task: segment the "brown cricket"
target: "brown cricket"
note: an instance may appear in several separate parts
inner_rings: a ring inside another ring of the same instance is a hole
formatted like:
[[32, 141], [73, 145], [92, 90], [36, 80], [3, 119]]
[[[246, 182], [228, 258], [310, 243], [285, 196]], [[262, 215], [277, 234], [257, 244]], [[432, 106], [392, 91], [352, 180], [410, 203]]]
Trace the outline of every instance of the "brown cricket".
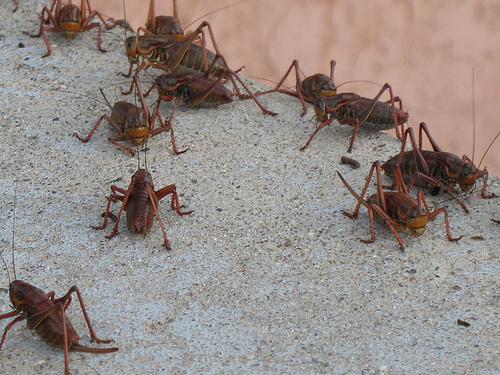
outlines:
[[[155, 0], [150, 0], [150, 4], [148, 12], [148, 17], [145, 28], [140, 26], [139, 30], [156, 35], [168, 35], [177, 40], [183, 40], [192, 32], [188, 32], [186, 36], [181, 26], [179, 19], [178, 11], [177, 0], [172, 0], [173, 6], [172, 16], [156, 15], [155, 4]], [[207, 14], [205, 16], [237, 5], [248, 0], [242, 0], [235, 3], [225, 6]], [[204, 17], [203, 15], [191, 23], [191, 24]]]
[[[163, 69], [168, 72], [190, 72], [203, 73], [207, 72], [215, 57], [215, 53], [206, 48], [205, 28], [207, 29], [216, 53], [220, 53], [210, 24], [204, 20], [196, 30], [185, 35], [180, 23], [177, 11], [177, 1], [173, 0], [173, 16], [156, 16], [155, 5], [155, 0], [151, 0], [146, 23], [146, 27], [139, 27], [137, 35], [126, 38], [125, 47], [130, 64], [129, 72], [125, 76], [130, 76], [133, 66], [142, 58], [142, 63], [137, 69], [135, 74], [149, 65], [158, 64], [158, 68]], [[216, 78], [225, 73], [226, 68], [220, 60], [212, 66], [209, 72], [210, 76]], [[145, 33], [145, 35], [139, 35], [139, 31]]]
[[[179, 151], [177, 148], [174, 135], [173, 130], [169, 125], [164, 123], [158, 111], [158, 107], [156, 105], [151, 115], [145, 101], [138, 77], [134, 77], [134, 81], [137, 89], [141, 104], [141, 108], [135, 105], [127, 102], [120, 101], [111, 106], [101, 88], [101, 93], [106, 103], [111, 110], [111, 115], [102, 115], [86, 137], [81, 137], [76, 133], [72, 134], [77, 138], [84, 143], [88, 142], [103, 120], [107, 120], [108, 122], [119, 135], [109, 136], [108, 141], [124, 149], [134, 156], [135, 152], [129, 147], [119, 142], [129, 140], [135, 146], [142, 146], [150, 138], [155, 136], [164, 131], [170, 130], [171, 141], [174, 153], [178, 155], [188, 150]], [[160, 123], [160, 127], [154, 128], [156, 118]]]
[[[108, 201], [104, 215], [104, 220], [102, 226], [91, 226], [95, 229], [104, 229], [107, 225], [109, 217], [115, 220], [115, 225], [110, 235], [106, 236], [109, 240], [118, 233], [118, 227], [122, 213], [126, 211], [126, 219], [128, 228], [134, 233], [141, 235], [145, 234], [151, 229], [155, 215], [160, 225], [164, 239], [164, 246], [169, 250], [171, 250], [162, 219], [161, 218], [158, 207], [159, 201], [168, 195], [172, 193], [171, 208], [176, 211], [179, 215], [187, 215], [194, 211], [181, 211], [182, 205], [180, 205], [175, 185], [171, 184], [161, 189], [155, 191], [152, 176], [147, 170], [139, 167], [132, 177], [129, 186], [126, 190], [113, 185], [111, 187], [112, 194], [107, 199]], [[123, 202], [116, 217], [110, 211], [111, 202]]]
[[[46, 293], [42, 290], [26, 282], [16, 279], [14, 256], [15, 199], [14, 200], [12, 252], [14, 278], [12, 282], [9, 275], [9, 295], [13, 310], [0, 316], [0, 320], [15, 317], [5, 328], [0, 343], [1, 350], [7, 334], [14, 324], [26, 319], [27, 328], [36, 332], [42, 340], [53, 346], [62, 347], [64, 352], [65, 374], [70, 374], [68, 351], [74, 351], [96, 353], [110, 353], [120, 350], [117, 348], [96, 348], [84, 346], [79, 343], [80, 337], [65, 314], [72, 300], [72, 294], [76, 292], [91, 338], [91, 342], [104, 343], [109, 343], [115, 340], [102, 340], [97, 338], [90, 322], [80, 291], [76, 286], [72, 286], [65, 295], [59, 298], [55, 298], [55, 291]], [[3, 262], [8, 270], [5, 260], [0, 254]]]
[[177, 40], [181, 40], [185, 38], [184, 33], [179, 20], [177, 9], [177, 1], [173, 0], [173, 16], [156, 15], [155, 6], [155, 0], [151, 0], [148, 12], [148, 17], [145, 28], [142, 27], [138, 28], [142, 31], [156, 35], [168, 35]]
[[[306, 101], [314, 104], [314, 108], [319, 124], [304, 146], [300, 150], [305, 150], [319, 131], [336, 120], [342, 125], [346, 124], [354, 127], [353, 134], [347, 151], [351, 153], [359, 127], [369, 128], [376, 130], [387, 130], [395, 128], [396, 136], [401, 139], [400, 125], [403, 130], [403, 126], [408, 120], [408, 113], [403, 110], [401, 98], [393, 95], [391, 86], [386, 82], [374, 98], [366, 98], [354, 93], [337, 93], [337, 88], [333, 82], [334, 69], [336, 65], [335, 59], [330, 62], [330, 76], [323, 74], [316, 74], [301, 80], [299, 73], [300, 69], [298, 61], [294, 60], [285, 75], [274, 89], [264, 92], [255, 93], [261, 95], [276, 92], [284, 93], [299, 98], [303, 108], [302, 117], [307, 113]], [[295, 69], [296, 87], [295, 91], [281, 88], [284, 82], [293, 69]], [[379, 101], [385, 91], [389, 92], [390, 99], [385, 102]], [[399, 103], [399, 108], [395, 107], [395, 103]]]
[[[375, 161], [371, 168], [365, 185], [360, 196], [353, 189], [346, 181], [341, 174], [337, 172], [340, 178], [349, 191], [358, 201], [354, 211], [351, 213], [343, 211], [346, 216], [353, 218], [357, 218], [361, 204], [368, 208], [371, 230], [371, 238], [367, 240], [359, 239], [363, 242], [368, 243], [374, 242], [376, 236], [375, 231], [374, 218], [377, 217], [383, 221], [385, 225], [389, 228], [398, 242], [401, 250], [404, 251], [404, 244], [398, 232], [407, 228], [411, 234], [418, 237], [424, 233], [427, 223], [433, 220], [438, 214], [443, 213], [445, 220], [446, 231], [449, 241], [458, 241], [461, 237], [455, 238], [451, 236], [448, 214], [444, 207], [430, 211], [422, 191], [419, 188], [416, 200], [409, 195], [409, 191], [398, 168], [396, 168], [396, 176], [398, 192], [391, 192], [383, 191], [382, 183], [380, 161]], [[374, 172], [376, 172], [377, 184], [377, 192], [365, 200], [363, 200]]]
[[[408, 120], [408, 113], [403, 110], [399, 97], [394, 97], [391, 87], [387, 82], [374, 98], [370, 98], [362, 97], [354, 93], [342, 93], [334, 95], [327, 95], [317, 97], [314, 103], [314, 108], [316, 117], [320, 124], [313, 133], [305, 144], [300, 150], [304, 150], [307, 148], [318, 131], [336, 120], [342, 125], [349, 125], [354, 127], [353, 134], [347, 151], [351, 152], [354, 145], [355, 138], [360, 126], [376, 130], [387, 130], [395, 128], [397, 137], [401, 139], [399, 127], [403, 127]], [[387, 102], [378, 101], [385, 91], [389, 92], [390, 98]], [[396, 108], [395, 103], [399, 102], [401, 108]]]
[[[496, 197], [494, 193], [488, 194], [486, 191], [487, 186], [488, 172], [486, 168], [481, 170], [473, 164], [472, 160], [465, 155], [461, 158], [454, 154], [442, 151], [432, 137], [426, 124], [422, 122], [419, 127], [419, 140], [417, 144], [412, 127], [407, 129], [403, 138], [402, 148], [400, 153], [384, 163], [382, 167], [387, 175], [393, 177], [395, 176], [395, 168], [399, 165], [405, 181], [409, 182], [409, 189], [414, 185], [429, 187], [433, 190], [430, 194], [437, 195], [441, 189], [445, 191], [458, 202], [466, 213], [470, 212], [465, 205], [458, 197], [455, 193], [458, 187], [461, 192], [468, 193], [472, 191], [478, 179], [483, 178], [483, 187], [481, 191], [481, 196], [486, 199]], [[425, 133], [432, 146], [432, 151], [422, 149], [423, 137], [423, 133]], [[409, 151], [405, 151], [405, 147], [409, 136], [414, 150]]]
[[[186, 73], [174, 73], [162, 75], [156, 78], [155, 83], [159, 96], [159, 100], [168, 101], [174, 100], [174, 104], [167, 126], [171, 126], [175, 110], [180, 101], [191, 107], [195, 107], [204, 104], [211, 104], [215, 105], [229, 103], [233, 101], [233, 97], [238, 94], [231, 91], [223, 85], [221, 81], [226, 77], [224, 76], [215, 79], [208, 76], [184, 72]], [[265, 112], [268, 111], [254, 98], [256, 104]], [[252, 94], [248, 89], [249, 97], [253, 98]], [[217, 55], [221, 58], [223, 56]]]
[[[258, 92], [254, 94], [258, 96], [277, 92], [297, 97], [301, 102], [303, 109], [301, 116], [304, 116], [307, 112], [306, 101], [313, 104], [318, 96], [337, 95], [337, 88], [333, 81], [334, 71], [336, 64], [336, 60], [331, 60], [330, 65], [330, 76], [323, 74], [317, 74], [306, 77], [302, 80], [299, 72], [301, 72], [298, 60], [294, 60], [283, 77], [274, 89], [263, 92]], [[282, 88], [285, 81], [294, 68], [296, 83], [295, 90], [291, 90], [286, 88]]]
[[[106, 29], [111, 29], [118, 25], [126, 28], [130, 28], [128, 24], [125, 20], [121, 20], [115, 21], [109, 18], [110, 24], [108, 24], [102, 15], [98, 12], [90, 8], [89, 0], [81, 0], [80, 8], [74, 4], [69, 0], [69, 4], [63, 5], [61, 0], [54, 0], [50, 9], [45, 5], [40, 16], [41, 19], [39, 33], [30, 35], [32, 37], [38, 37], [42, 36], [47, 47], [47, 53], [41, 57], [48, 57], [51, 53], [51, 49], [45, 31], [56, 32], [62, 32], [66, 38], [74, 38], [77, 33], [87, 31], [98, 27], [97, 46], [100, 51], [105, 52], [107, 51], [101, 47], [101, 23], [91, 21], [97, 16], [102, 22]], [[50, 23], [54, 26], [45, 26]]]

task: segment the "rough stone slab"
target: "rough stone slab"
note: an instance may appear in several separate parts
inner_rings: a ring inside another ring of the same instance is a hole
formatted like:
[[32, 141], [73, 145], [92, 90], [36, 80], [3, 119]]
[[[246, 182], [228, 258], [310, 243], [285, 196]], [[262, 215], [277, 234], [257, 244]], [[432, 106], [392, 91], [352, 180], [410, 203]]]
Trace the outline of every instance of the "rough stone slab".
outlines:
[[[108, 108], [102, 104], [68, 91], [100, 99], [99, 87], [103, 87], [112, 102], [128, 82], [117, 73], [129, 68], [119, 39], [108, 33], [102, 37], [106, 55], [96, 49], [96, 31], [79, 35], [72, 42], [50, 32], [53, 55], [41, 60], [46, 47], [41, 39], [29, 38], [24, 33], [37, 31], [38, 13], [23, 7], [13, 15], [7, 5], [0, 8], [1, 165], [2, 255], [10, 261], [13, 183], [17, 179], [16, 265], [18, 277], [60, 297], [73, 285], [79, 286], [98, 337], [114, 339], [121, 351], [106, 355], [69, 353], [72, 374], [204, 373], [209, 374], [284, 374], [288, 373], [373, 374], [491, 374], [500, 372], [499, 341], [499, 227], [489, 220], [500, 217], [497, 200], [481, 200], [477, 191], [465, 201], [471, 212], [467, 215], [445, 195], [427, 198], [434, 204], [444, 205], [449, 211], [453, 234], [464, 236], [457, 244], [447, 241], [442, 217], [438, 217], [418, 239], [402, 233], [406, 251], [401, 252], [391, 233], [379, 223], [374, 244], [362, 244], [357, 238], [369, 238], [369, 219], [365, 209], [357, 220], [348, 219], [340, 211], [354, 209], [355, 201], [335, 174], [340, 171], [357, 192], [361, 190], [371, 163], [397, 154], [400, 143], [391, 135], [361, 130], [351, 156], [363, 164], [359, 170], [340, 164], [340, 156], [345, 155], [352, 128], [334, 125], [322, 130], [304, 153], [298, 151], [315, 128], [312, 107], [304, 118], [297, 100], [281, 95], [262, 97], [263, 104], [280, 114], [276, 117], [263, 115], [251, 101], [239, 101], [215, 108], [179, 108], [174, 125], [179, 147], [191, 149], [181, 156], [172, 155], [169, 137], [161, 134], [148, 142], [148, 167], [158, 188], [175, 182], [183, 205], [195, 213], [181, 217], [171, 211], [167, 200], [161, 202], [160, 210], [173, 251], [165, 251], [157, 222], [144, 238], [131, 234], [122, 222], [119, 235], [109, 241], [104, 236], [112, 230], [97, 231], [88, 227], [100, 224], [111, 184], [127, 187], [138, 161], [107, 141], [114, 131], [104, 123], [87, 145], [72, 136], [73, 132], [85, 134]], [[0, 355], [1, 367], [10, 373], [35, 374], [62, 374], [63, 352], [47, 345], [20, 323], [10, 330]], [[67, 312], [82, 338], [81, 343], [89, 344], [89, 335], [75, 300]], [[10, 311], [6, 275], [3, 271], [0, 294], [0, 314]], [[488, 190], [500, 194], [499, 179], [492, 177]], [[40, 1], [20, 0], [38, 10]], [[457, 324], [457, 318], [472, 323], [469, 328]], [[164, 117], [171, 106], [161, 105]], [[263, 87], [251, 82], [255, 91]]]

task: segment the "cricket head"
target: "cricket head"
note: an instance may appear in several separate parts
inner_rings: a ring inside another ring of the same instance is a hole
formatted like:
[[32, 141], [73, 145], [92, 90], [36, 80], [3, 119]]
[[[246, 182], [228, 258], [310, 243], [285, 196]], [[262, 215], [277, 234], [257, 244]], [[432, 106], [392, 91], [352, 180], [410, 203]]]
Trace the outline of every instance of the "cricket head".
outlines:
[[82, 23], [82, 17], [80, 9], [76, 5], [70, 4], [66, 4], [61, 10], [59, 25], [60, 29], [62, 30], [65, 37], [70, 39], [74, 38], [79, 31], [81, 27]]
[[303, 80], [302, 85], [302, 94], [306, 97], [308, 101], [312, 101], [320, 96], [337, 95], [337, 88], [330, 79], [330, 77], [324, 74], [316, 74]]
[[130, 62], [136, 62], [138, 57], [138, 40], [136, 36], [131, 36], [125, 39], [125, 48], [127, 56]]
[[408, 229], [411, 234], [417, 237], [423, 234], [426, 228], [426, 224], [428, 223], [428, 214], [426, 210], [422, 207], [417, 205], [411, 208], [408, 212], [405, 218], [405, 222]]
[[146, 141], [148, 137], [150, 129], [149, 119], [145, 111], [140, 107], [131, 107], [127, 114], [125, 128], [126, 133], [132, 144], [137, 145], [143, 145]]
[[29, 310], [31, 306], [41, 303], [49, 298], [45, 292], [34, 286], [23, 281], [19, 280], [15, 280], [10, 284], [9, 291], [9, 296], [13, 307], [20, 313], [27, 314], [29, 317]]
[[461, 191], [464, 193], [470, 192], [474, 187], [477, 180], [487, 174], [487, 169], [480, 170], [470, 163], [465, 162], [460, 168], [458, 172], [457, 182]]

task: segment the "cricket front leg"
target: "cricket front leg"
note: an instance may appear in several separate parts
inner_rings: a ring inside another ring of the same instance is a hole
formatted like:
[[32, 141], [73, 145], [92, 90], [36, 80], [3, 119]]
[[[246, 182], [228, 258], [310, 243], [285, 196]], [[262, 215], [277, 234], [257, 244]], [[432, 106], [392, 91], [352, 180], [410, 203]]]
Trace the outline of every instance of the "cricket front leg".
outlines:
[[447, 211], [444, 207], [437, 209], [428, 215], [429, 221], [432, 221], [438, 214], [443, 213], [444, 215], [446, 230], [447, 236], [449, 241], [456, 241], [460, 240], [463, 236], [460, 236], [457, 238], [452, 237], [450, 228], [449, 219]]
[[[21, 316], [18, 316], [11, 322], [5, 327], [4, 332], [2, 338], [0, 342], [0, 351], [2, 347], [8, 331], [12, 328], [12, 326], [18, 322], [23, 320], [25, 318]], [[18, 312], [15, 310], [11, 312], [6, 314], [0, 315], [0, 320], [12, 317], [18, 315]]]
[[306, 143], [301, 149], [300, 147], [300, 151], [304, 151], [309, 145], [319, 130], [320, 130], [331, 123], [334, 120], [330, 118], [330, 119], [325, 120], [323, 123], [318, 126], [314, 132], [310, 137]]

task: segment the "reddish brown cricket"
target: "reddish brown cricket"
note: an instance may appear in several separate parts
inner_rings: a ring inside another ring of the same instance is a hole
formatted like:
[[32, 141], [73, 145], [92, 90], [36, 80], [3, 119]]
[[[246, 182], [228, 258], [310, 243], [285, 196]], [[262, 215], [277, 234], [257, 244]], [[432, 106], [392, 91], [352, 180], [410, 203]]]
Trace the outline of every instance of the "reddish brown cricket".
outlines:
[[[125, 48], [130, 64], [128, 75], [124, 74], [127, 78], [131, 75], [133, 66], [142, 58], [142, 62], [137, 68], [135, 74], [147, 66], [155, 64], [162, 65], [167, 72], [198, 72], [205, 73], [216, 55], [205, 47], [206, 43], [204, 29], [208, 29], [215, 51], [219, 52], [212, 29], [209, 23], [205, 21], [201, 23], [195, 31], [185, 36], [178, 19], [176, 1], [174, 0], [174, 16], [156, 16], [154, 0], [151, 0], [146, 27], [139, 27], [137, 36], [127, 37], [125, 43]], [[217, 77], [224, 73], [225, 67], [220, 63], [213, 66], [210, 75]], [[138, 35], [142, 30], [146, 35]]]
[[[80, 291], [76, 286], [72, 286], [65, 295], [59, 298], [55, 298], [55, 291], [46, 293], [42, 290], [28, 283], [16, 279], [14, 256], [14, 230], [13, 228], [12, 252], [14, 278], [12, 282], [9, 275], [9, 297], [14, 310], [0, 316], [0, 320], [15, 317], [5, 328], [0, 344], [1, 350], [7, 334], [14, 324], [26, 319], [27, 328], [36, 332], [42, 340], [51, 345], [64, 348], [65, 374], [70, 374], [68, 351], [74, 351], [96, 353], [110, 353], [120, 350], [117, 348], [97, 348], [89, 347], [79, 344], [80, 337], [65, 314], [72, 300], [72, 294], [76, 292], [91, 338], [91, 342], [104, 343], [109, 343], [115, 340], [102, 340], [97, 338], [90, 322]], [[2, 255], [2, 260], [8, 270], [7, 265]], [[15, 228], [15, 216], [13, 216], [13, 225]], [[14, 212], [15, 210], [15, 199], [14, 201]]]
[[13, 0], [15, 8], [14, 6], [14, 8], [13, 12], [16, 12], [18, 10], [19, 4], [19, 0]]
[[203, 103], [208, 104], [222, 104], [232, 102], [233, 93], [229, 90], [220, 82], [223, 77], [216, 79], [209, 78], [191, 73], [171, 73], [173, 74], [162, 75], [156, 78], [155, 85], [159, 94], [159, 100], [168, 101], [174, 100], [174, 105], [171, 112], [167, 125], [172, 127], [172, 122], [175, 111], [180, 101], [183, 101], [186, 105], [194, 107]]
[[[307, 112], [306, 101], [314, 104], [316, 98], [320, 96], [333, 95], [337, 95], [337, 88], [333, 82], [334, 69], [336, 64], [336, 60], [331, 60], [330, 65], [330, 76], [323, 74], [316, 74], [312, 76], [305, 77], [303, 73], [304, 79], [302, 80], [299, 73], [300, 69], [298, 60], [294, 60], [285, 74], [274, 89], [263, 92], [254, 93], [257, 96], [278, 92], [297, 97], [301, 101], [303, 109], [301, 116], [304, 116]], [[295, 69], [295, 73], [296, 83], [295, 90], [285, 89], [281, 88], [293, 69]]]
[[[128, 37], [125, 42], [125, 49], [130, 63], [129, 72], [123, 76], [129, 77], [132, 72], [133, 66], [141, 60], [141, 64], [137, 67], [135, 74], [137, 74], [144, 68], [150, 65], [160, 65], [157, 67], [169, 72], [198, 72], [205, 73], [215, 57], [215, 54], [207, 49], [194, 43], [201, 33], [204, 27], [209, 27], [209, 23], [203, 22], [188, 38], [181, 40], [177, 40], [168, 35], [156, 35], [148, 34]], [[220, 64], [214, 67], [210, 74], [216, 77], [224, 73], [224, 67]]]
[[175, 98], [176, 102], [182, 101], [189, 106], [197, 106], [203, 103], [210, 104], [221, 104], [233, 102], [233, 93], [220, 82], [223, 77], [215, 79], [191, 73], [174, 73], [158, 76], [154, 82], [161, 100], [169, 101]]
[[[177, 40], [184, 40], [187, 36], [181, 26], [177, 10], [177, 0], [172, 0], [173, 4], [173, 16], [156, 15], [155, 4], [155, 0], [151, 0], [148, 13], [148, 18], [146, 22], [146, 27], [140, 27], [139, 30], [156, 35], [168, 35]], [[248, 0], [243, 0], [238, 2], [225, 6], [207, 14], [205, 16], [239, 4]], [[191, 23], [193, 23], [202, 18], [201, 17]], [[192, 33], [189, 31], [188, 35]]]
[[[170, 74], [162, 75], [156, 78], [155, 83], [159, 96], [159, 100], [168, 101], [175, 100], [167, 126], [170, 126], [172, 121], [175, 110], [179, 102], [182, 101], [187, 105], [193, 107], [203, 104], [223, 104], [233, 102], [233, 96], [237, 95], [225, 87], [221, 82], [225, 75], [215, 79], [204, 75], [200, 75], [192, 73], [172, 73]], [[253, 98], [255, 102], [265, 113], [270, 113], [253, 97], [252, 93], [248, 90], [249, 96]], [[223, 56], [217, 55], [221, 58]]]
[[[333, 95], [318, 96], [315, 100], [314, 107], [317, 119], [321, 123], [316, 129], [305, 144], [300, 150], [305, 150], [319, 130], [336, 120], [342, 125], [346, 124], [354, 127], [353, 134], [347, 151], [351, 153], [356, 135], [360, 126], [367, 128], [378, 130], [388, 130], [395, 127], [397, 137], [401, 139], [401, 135], [399, 130], [399, 126], [403, 127], [404, 123], [408, 122], [408, 113], [403, 110], [400, 98], [393, 95], [391, 87], [387, 82], [373, 99], [362, 97], [354, 93], [344, 93]], [[385, 102], [378, 101], [385, 91], [389, 92], [390, 97], [389, 101]], [[395, 102], [399, 102], [400, 108], [395, 108]]]
[[[171, 208], [176, 211], [179, 215], [187, 215], [194, 211], [181, 211], [182, 206], [180, 205], [175, 185], [171, 184], [161, 189], [155, 191], [152, 177], [150, 173], [145, 169], [138, 168], [132, 177], [131, 182], [127, 190], [111, 185], [112, 194], [109, 196], [103, 223], [100, 227], [91, 227], [95, 229], [103, 229], [107, 226], [108, 216], [115, 220], [115, 225], [110, 235], [105, 237], [109, 239], [115, 236], [118, 232], [118, 227], [121, 215], [124, 210], [127, 212], [126, 217], [128, 229], [137, 234], [146, 234], [152, 227], [155, 213], [163, 233], [164, 241], [164, 246], [169, 250], [171, 250], [167, 237], [163, 222], [159, 213], [158, 205], [159, 201], [168, 195], [172, 193]], [[111, 202], [122, 202], [121, 208], [115, 218], [110, 212]]]
[[14, 280], [9, 287], [9, 295], [14, 311], [6, 314], [0, 315], [0, 320], [17, 316], [16, 318], [7, 325], [4, 331], [0, 345], [1, 349], [8, 331], [16, 323], [26, 319], [28, 329], [35, 330], [42, 340], [53, 346], [62, 347], [64, 351], [65, 363], [65, 373], [70, 375], [68, 352], [73, 351], [96, 353], [110, 353], [120, 350], [117, 348], [96, 348], [84, 346], [79, 343], [79, 336], [69, 320], [65, 315], [65, 313], [71, 301], [71, 294], [76, 293], [87, 325], [90, 333], [92, 342], [103, 343], [109, 343], [115, 340], [102, 340], [96, 337], [95, 333], [92, 327], [79, 290], [76, 286], [72, 286], [66, 294], [59, 298], [55, 298], [55, 292], [53, 291], [46, 293], [40, 289], [30, 284], [20, 280]]
[[[409, 190], [405, 184], [400, 170], [396, 167], [397, 192], [389, 192], [383, 191], [381, 175], [380, 161], [375, 161], [371, 168], [365, 185], [360, 196], [353, 189], [346, 181], [341, 174], [337, 172], [340, 178], [349, 191], [358, 201], [353, 213], [342, 211], [347, 216], [353, 218], [357, 218], [361, 204], [368, 208], [371, 230], [371, 238], [367, 240], [361, 239], [362, 242], [369, 243], [373, 242], [376, 236], [375, 233], [374, 218], [376, 217], [382, 220], [386, 226], [390, 229], [398, 242], [401, 250], [404, 250], [404, 244], [398, 232], [407, 228], [412, 235], [417, 236], [422, 235], [426, 228], [427, 223], [433, 220], [438, 214], [443, 213], [445, 220], [446, 231], [449, 241], [458, 241], [461, 237], [455, 238], [451, 236], [448, 214], [445, 208], [440, 208], [431, 212], [429, 209], [423, 193], [419, 188], [416, 200], [409, 195]], [[366, 201], [364, 198], [374, 171], [376, 171], [377, 181], [377, 193], [372, 195]]]
[[[141, 104], [141, 108], [131, 103], [119, 101], [112, 106], [107, 99], [101, 88], [101, 93], [106, 103], [111, 110], [111, 115], [104, 115], [100, 117], [85, 139], [76, 133], [72, 134], [83, 142], [88, 142], [101, 123], [105, 118], [119, 135], [109, 137], [108, 141], [124, 149], [129, 152], [134, 156], [135, 152], [129, 147], [119, 142], [128, 140], [135, 146], [143, 145], [148, 139], [164, 131], [170, 130], [171, 139], [173, 150], [175, 154], [181, 154], [187, 150], [179, 151], [177, 148], [174, 135], [173, 130], [169, 125], [164, 123], [158, 112], [158, 106], [155, 107], [151, 115], [144, 98], [138, 77], [134, 77], [134, 82], [138, 89], [138, 93]], [[160, 127], [154, 128], [155, 119], [159, 119]]]
[[168, 35], [177, 40], [181, 40], [184, 39], [184, 32], [180, 24], [177, 9], [177, 1], [173, 0], [173, 16], [156, 15], [155, 6], [155, 0], [151, 0], [148, 13], [148, 17], [145, 28], [142, 27], [138, 28], [142, 31], [156, 35]]
[[[419, 127], [419, 138], [418, 145], [412, 128], [408, 128], [405, 133], [400, 153], [384, 163], [382, 167], [388, 176], [395, 176], [395, 169], [398, 164], [406, 181], [409, 181], [410, 189], [412, 185], [431, 187], [433, 196], [438, 194], [440, 189], [444, 190], [458, 202], [467, 214], [469, 211], [465, 205], [456, 194], [457, 187], [464, 193], [468, 193], [472, 191], [478, 179], [483, 178], [483, 187], [480, 194], [484, 198], [492, 198], [496, 195], [486, 193], [488, 173], [485, 167], [482, 171], [473, 164], [472, 160], [465, 155], [461, 158], [451, 153], [443, 152], [432, 137], [429, 130], [423, 121]], [[422, 149], [423, 133], [425, 133], [432, 146], [433, 151], [425, 150]], [[409, 151], [404, 151], [408, 139], [409, 135], [412, 144], [413, 150]]]
[[[307, 111], [305, 101], [313, 103], [317, 119], [320, 123], [305, 145], [299, 150], [305, 150], [319, 130], [336, 120], [341, 124], [352, 125], [354, 129], [348, 150], [348, 153], [352, 151], [356, 135], [360, 126], [377, 130], [388, 130], [395, 127], [397, 137], [401, 139], [399, 127], [408, 121], [408, 113], [402, 109], [402, 102], [400, 98], [393, 95], [391, 86], [387, 83], [383, 86], [377, 95], [373, 99], [360, 96], [354, 93], [337, 93], [337, 88], [333, 82], [334, 71], [336, 64], [335, 60], [330, 61], [330, 76], [323, 74], [316, 74], [301, 80], [299, 73], [300, 69], [298, 61], [294, 60], [284, 76], [273, 90], [255, 94], [260, 95], [276, 92], [288, 94], [299, 98], [303, 108], [302, 117]], [[281, 88], [284, 82], [293, 69], [295, 69], [296, 87], [295, 91]], [[390, 99], [385, 102], [378, 101], [385, 91], [389, 91]], [[395, 108], [395, 103], [399, 103], [399, 108]]]
[[[206, 48], [206, 41], [204, 30], [208, 29], [212, 43], [215, 49], [216, 53], [220, 53], [210, 24], [205, 21], [200, 24], [195, 31], [184, 35], [177, 13], [177, 1], [173, 0], [173, 16], [156, 16], [155, 7], [155, 1], [151, 0], [146, 25], [137, 29], [147, 34], [126, 38], [125, 47], [130, 64], [129, 72], [126, 77], [130, 76], [133, 67], [142, 57], [142, 63], [137, 69], [135, 74], [145, 67], [155, 64], [162, 65], [167, 72], [188, 72], [205, 73], [215, 58], [215, 53]], [[211, 67], [209, 75], [216, 78], [225, 73], [226, 67], [220, 61]]]
[[[38, 37], [42, 36], [47, 46], [47, 53], [41, 57], [48, 57], [51, 53], [51, 49], [45, 31], [56, 32], [62, 32], [66, 38], [74, 38], [77, 33], [88, 31], [97, 27], [98, 29], [97, 44], [99, 51], [106, 52], [101, 46], [101, 27], [100, 23], [91, 21], [96, 17], [100, 19], [106, 29], [111, 29], [118, 25], [126, 28], [130, 28], [127, 22], [123, 20], [115, 21], [109, 18], [110, 24], [108, 24], [102, 15], [98, 12], [90, 8], [89, 0], [81, 0], [80, 8], [74, 4], [69, 0], [69, 4], [63, 5], [61, 0], [54, 0], [50, 9], [45, 6], [40, 16], [41, 20], [39, 34], [29, 35], [32, 37]], [[45, 26], [50, 23], [54, 26]]]

